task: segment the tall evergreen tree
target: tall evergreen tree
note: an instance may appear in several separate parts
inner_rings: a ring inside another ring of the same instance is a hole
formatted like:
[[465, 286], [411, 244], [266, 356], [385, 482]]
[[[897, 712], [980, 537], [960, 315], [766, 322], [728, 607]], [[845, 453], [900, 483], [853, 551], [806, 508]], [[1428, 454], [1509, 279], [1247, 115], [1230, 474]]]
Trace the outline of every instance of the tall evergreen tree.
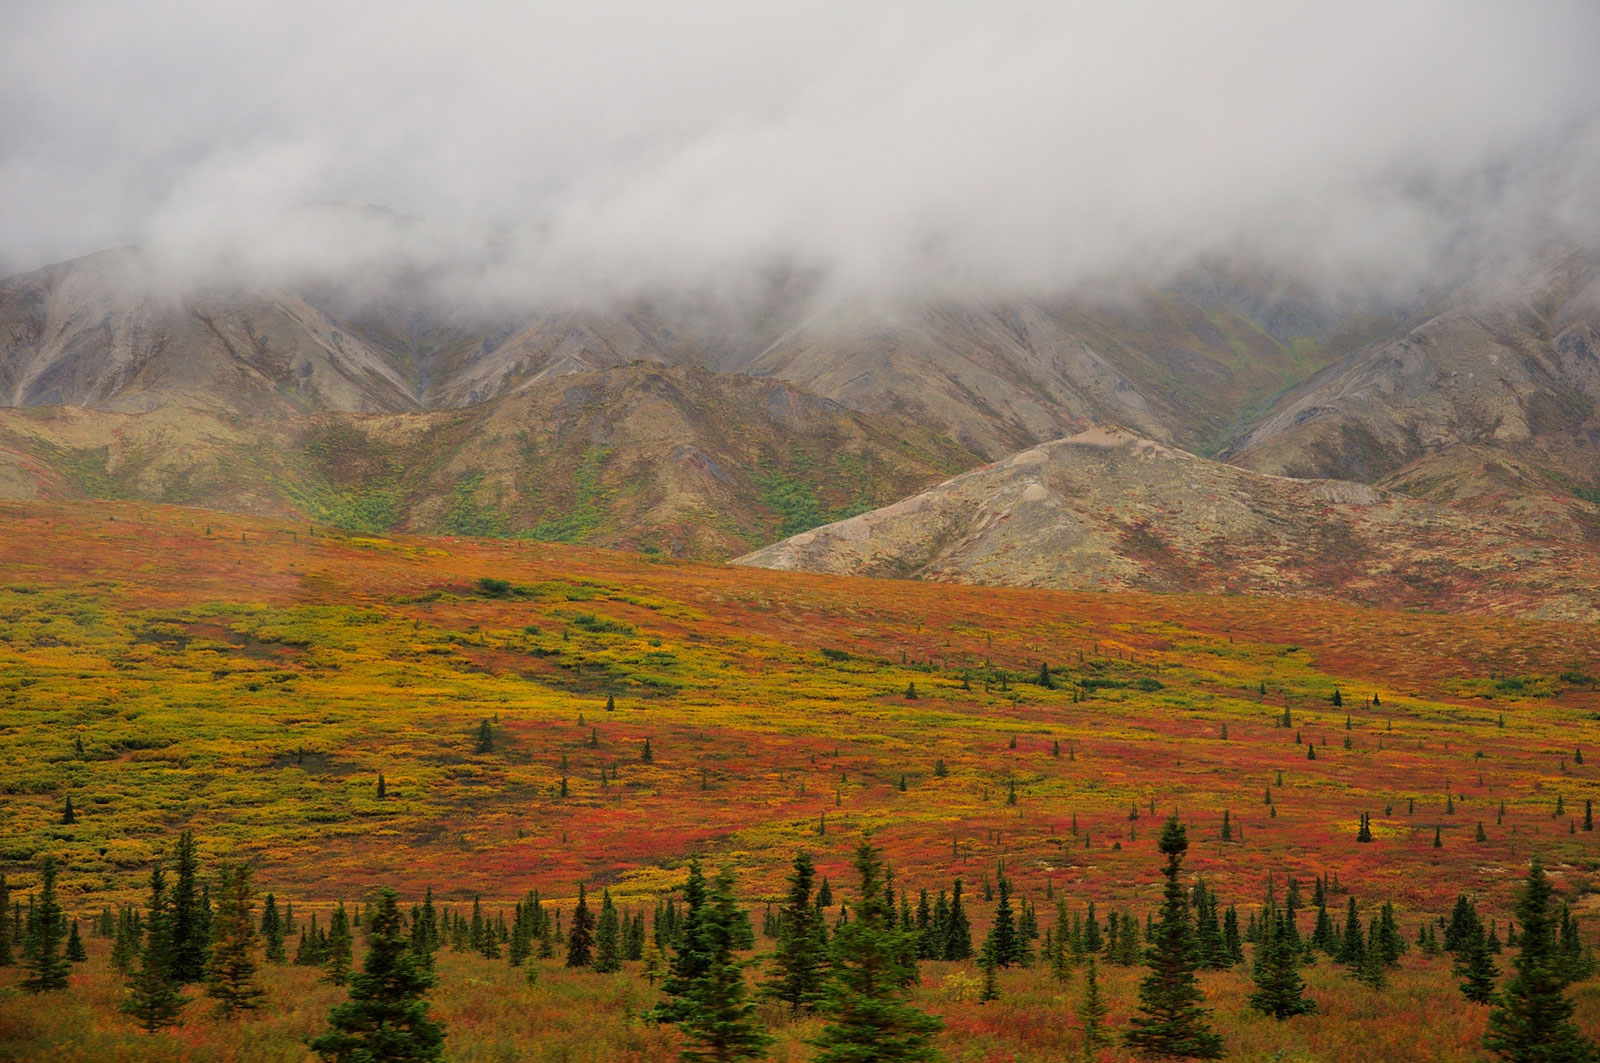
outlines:
[[185, 831], [180, 835], [174, 854], [174, 879], [170, 901], [170, 977], [180, 985], [203, 981], [207, 970], [207, 917], [203, 910], [198, 878], [199, 866], [198, 846], [191, 831]]
[[989, 958], [996, 966], [1003, 967], [1020, 964], [1022, 960], [1022, 949], [1011, 903], [1012, 886], [1004, 875], [999, 875], [997, 884], [998, 898], [995, 914], [982, 948], [982, 955]]
[[286, 957], [284, 945], [285, 929], [274, 895], [268, 892], [264, 902], [260, 928], [264, 949], [264, 959], [271, 964], [282, 964], [286, 962]]
[[1178, 877], [1188, 845], [1186, 831], [1174, 813], [1164, 826], [1157, 847], [1166, 857], [1164, 899], [1158, 920], [1150, 930], [1147, 958], [1151, 971], [1140, 985], [1140, 1012], [1123, 1040], [1138, 1053], [1153, 1058], [1220, 1058], [1224, 1040], [1210, 1030], [1195, 972], [1200, 962], [1187, 894]]
[[253, 915], [254, 899], [250, 868], [242, 863], [236, 866], [220, 865], [217, 873], [218, 897], [214, 922], [214, 939], [210, 959], [207, 995], [217, 1000], [219, 1014], [230, 1019], [242, 1011], [253, 1011], [259, 1008], [266, 993], [256, 979], [255, 953], [259, 939]]
[[171, 914], [168, 902], [163, 868], [158, 863], [151, 871], [149, 904], [145, 919], [146, 939], [139, 956], [139, 965], [130, 982], [129, 996], [122, 1006], [124, 1012], [133, 1016], [147, 1033], [154, 1033], [167, 1026], [176, 1025], [185, 1002], [171, 973]]
[[1487, 936], [1480, 922], [1473, 937], [1466, 941], [1458, 952], [1453, 971], [1456, 977], [1461, 978], [1460, 989], [1467, 1000], [1475, 1004], [1490, 1004], [1493, 998], [1496, 978], [1501, 973], [1494, 963]]
[[139, 959], [140, 947], [143, 929], [137, 913], [131, 905], [127, 905], [118, 913], [110, 959], [113, 967], [125, 976], [131, 973]]
[[1512, 963], [1515, 972], [1498, 996], [1498, 1005], [1491, 1010], [1483, 1046], [1509, 1063], [1590, 1063], [1595, 1057], [1594, 1045], [1582, 1036], [1572, 1020], [1573, 1002], [1564, 994], [1568, 985], [1555, 944], [1556, 914], [1552, 905], [1552, 890], [1539, 858], [1534, 858], [1514, 909], [1521, 926], [1518, 935], [1519, 953]]
[[311, 1042], [311, 1048], [330, 1063], [435, 1063], [442, 1059], [444, 1032], [442, 1025], [430, 1017], [424, 995], [435, 983], [432, 973], [418, 969], [411, 955], [394, 891], [386, 887], [379, 890], [368, 930], [368, 944], [362, 971], [350, 977], [348, 1001], [331, 1009], [328, 1031]]
[[865, 841], [856, 850], [855, 866], [861, 880], [861, 896], [853, 919], [837, 931], [833, 944], [832, 978], [825, 991], [821, 1012], [828, 1022], [814, 1044], [819, 1050], [814, 1063], [916, 1063], [937, 1058], [930, 1037], [942, 1027], [940, 1020], [903, 1002], [904, 989], [915, 977], [915, 928], [891, 929], [883, 893], [884, 869], [878, 851]]
[[1098, 1057], [1100, 1049], [1109, 1045], [1111, 1039], [1104, 1029], [1104, 1021], [1109, 1009], [1100, 995], [1095, 958], [1090, 954], [1086, 967], [1084, 992], [1078, 1009], [1078, 1016], [1082, 1031], [1082, 1057], [1085, 1063], [1090, 1063]]
[[34, 994], [67, 989], [70, 963], [62, 950], [63, 940], [66, 935], [66, 919], [56, 899], [57, 870], [53, 856], [46, 856], [42, 870], [42, 884], [39, 899], [33, 910], [27, 933], [25, 964], [28, 973], [20, 985], [25, 992]]
[[1304, 984], [1299, 972], [1301, 951], [1286, 930], [1286, 912], [1269, 910], [1263, 914], [1261, 939], [1255, 951], [1254, 976], [1256, 991], [1249, 999], [1252, 1007], [1279, 1020], [1316, 1011], [1315, 1002], [1304, 997]]
[[569, 931], [566, 966], [570, 968], [589, 968], [592, 962], [594, 942], [595, 920], [587, 904], [585, 883], [579, 882], [578, 896]]
[[1360, 969], [1367, 951], [1355, 899], [1352, 895], [1348, 899], [1346, 924], [1340, 940], [1339, 962], [1353, 969]]
[[327, 980], [335, 985], [345, 985], [349, 979], [353, 960], [353, 942], [349, 917], [341, 899], [337, 904], [331, 916], [325, 952], [322, 963], [325, 969]]
[[[812, 885], [815, 879], [814, 863], [809, 853], [799, 852], [794, 859], [784, 905], [777, 917], [777, 942], [771, 964], [771, 972], [763, 989], [766, 996], [788, 1003], [792, 1014], [798, 1015], [801, 1010], [815, 1010], [826, 974], [827, 954], [827, 933], [825, 924], [812, 899]], [[919, 938], [926, 939], [924, 931]]]
[[679, 1058], [690, 1063], [727, 1063], [764, 1057], [771, 1040], [754, 1018], [755, 1004], [749, 997], [741, 963], [733, 955], [747, 917], [737, 904], [731, 870], [724, 867], [713, 881], [701, 916], [694, 928], [697, 952], [704, 958], [705, 968], [689, 985], [684, 995], [685, 1013], [679, 1024], [685, 1044]]
[[691, 858], [683, 892], [686, 910], [679, 918], [672, 943], [674, 950], [662, 987], [666, 999], [657, 1004], [649, 1014], [654, 1021], [670, 1023], [680, 1022], [687, 1013], [686, 999], [691, 986], [709, 970], [710, 960], [701, 952], [702, 939], [698, 932], [699, 923], [706, 915], [707, 885], [701, 866], [697, 858]]
[[603, 892], [600, 913], [597, 925], [595, 955], [592, 969], [598, 973], [613, 973], [622, 970], [622, 948], [620, 922], [616, 908], [607, 887]]
[[943, 959], [950, 961], [957, 961], [969, 959], [973, 956], [970, 921], [965, 911], [963, 899], [963, 882], [959, 878], [954, 881], [945, 938]]

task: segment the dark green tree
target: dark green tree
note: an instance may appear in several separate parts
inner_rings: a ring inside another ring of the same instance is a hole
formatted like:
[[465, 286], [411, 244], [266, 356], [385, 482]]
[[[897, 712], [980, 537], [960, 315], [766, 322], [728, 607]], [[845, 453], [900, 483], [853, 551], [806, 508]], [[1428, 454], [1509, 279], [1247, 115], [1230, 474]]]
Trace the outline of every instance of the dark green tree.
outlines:
[[587, 904], [585, 884], [580, 882], [577, 901], [569, 929], [566, 963], [567, 968], [587, 968], [591, 966], [593, 955], [595, 927], [595, 919]]
[[915, 928], [891, 929], [884, 893], [884, 868], [878, 851], [865, 841], [857, 849], [854, 863], [861, 880], [860, 897], [853, 919], [836, 931], [832, 952], [832, 978], [825, 989], [821, 1012], [828, 1022], [814, 1044], [819, 1050], [814, 1063], [913, 1063], [937, 1058], [930, 1038], [943, 1026], [940, 1020], [904, 1002], [905, 987], [915, 979]]
[[213, 926], [214, 932], [209, 964], [207, 994], [218, 1001], [218, 1013], [230, 1019], [241, 1012], [258, 1010], [266, 993], [256, 979], [257, 966], [255, 958], [259, 937], [253, 915], [254, 899], [250, 868], [242, 863], [235, 866], [221, 864], [217, 871], [218, 896]]
[[175, 876], [170, 899], [170, 961], [169, 976], [180, 985], [202, 982], [206, 975], [209, 943], [207, 930], [208, 914], [203, 909], [198, 879], [199, 861], [197, 844], [191, 831], [184, 831], [180, 836], [174, 852], [174, 868]]
[[125, 976], [129, 975], [138, 961], [143, 928], [136, 911], [129, 905], [122, 908], [116, 919], [113, 944], [110, 959], [113, 967]]
[[1087, 962], [1084, 991], [1078, 1010], [1078, 1018], [1083, 1031], [1081, 1044], [1083, 1061], [1089, 1063], [1097, 1058], [1100, 1050], [1110, 1044], [1112, 1038], [1105, 1032], [1104, 1021], [1109, 1009], [1103, 1000], [1099, 990], [1096, 960], [1091, 954]]
[[133, 1016], [147, 1033], [154, 1033], [165, 1027], [175, 1025], [186, 1002], [170, 972], [171, 948], [171, 914], [168, 902], [163, 868], [158, 863], [151, 871], [149, 904], [145, 919], [146, 939], [139, 956], [139, 966], [130, 981], [129, 996], [122, 1006], [124, 1012]]
[[749, 999], [742, 965], [733, 954], [748, 916], [737, 906], [732, 872], [724, 866], [713, 881], [701, 915], [693, 928], [696, 952], [704, 959], [704, 970], [691, 981], [683, 995], [684, 1013], [678, 1024], [685, 1043], [680, 1058], [691, 1063], [727, 1063], [764, 1057], [771, 1040], [754, 1017], [755, 1003]]
[[322, 962], [327, 980], [334, 985], [345, 985], [349, 979], [353, 960], [353, 941], [349, 917], [341, 899], [337, 904], [331, 916], [327, 939], [326, 953]]
[[598, 973], [613, 973], [622, 970], [622, 948], [620, 924], [617, 910], [607, 888], [603, 893], [595, 940], [595, 951], [592, 969]]
[[87, 962], [88, 957], [86, 949], [81, 939], [78, 921], [75, 919], [71, 922], [66, 946], [65, 957], [71, 963]]
[[27, 932], [24, 965], [28, 973], [19, 986], [26, 992], [32, 994], [64, 990], [68, 985], [70, 962], [61, 949], [67, 933], [65, 917], [56, 898], [57, 870], [53, 856], [46, 856], [42, 870], [42, 882], [39, 900], [33, 909]]
[[1188, 845], [1186, 831], [1174, 812], [1164, 826], [1157, 847], [1166, 857], [1164, 899], [1157, 921], [1150, 930], [1146, 956], [1151, 970], [1140, 985], [1140, 1009], [1123, 1041], [1138, 1053], [1153, 1058], [1220, 1058], [1224, 1040], [1210, 1030], [1195, 972], [1200, 963], [1187, 893], [1178, 877]]
[[686, 1013], [686, 998], [690, 988], [709, 968], [709, 960], [701, 951], [701, 939], [695, 930], [705, 915], [707, 893], [706, 881], [698, 858], [691, 858], [683, 892], [685, 907], [672, 936], [673, 954], [661, 988], [667, 999], [657, 1004], [648, 1015], [656, 1022], [677, 1023]]
[[406, 938], [395, 892], [386, 886], [378, 891], [368, 929], [368, 944], [362, 971], [350, 977], [348, 1001], [331, 1009], [328, 1031], [312, 1041], [310, 1047], [329, 1063], [436, 1063], [441, 1060], [445, 1033], [441, 1024], [430, 1018], [424, 996], [434, 983], [434, 975], [416, 967]]
[[1022, 945], [1017, 929], [1011, 900], [1012, 886], [1004, 875], [999, 875], [997, 885], [998, 899], [990, 930], [983, 944], [981, 954], [1001, 968], [1022, 963]]
[[808, 853], [801, 852], [796, 855], [788, 880], [788, 890], [784, 905], [777, 917], [777, 942], [768, 979], [763, 988], [764, 995], [788, 1003], [792, 1014], [798, 1015], [801, 1010], [816, 1010], [827, 971], [827, 934], [825, 922], [812, 898], [812, 885], [815, 880], [814, 862]]
[[268, 892], [264, 902], [260, 928], [264, 949], [264, 959], [271, 964], [284, 964], [287, 958], [284, 945], [285, 929], [274, 895]]
[[1493, 998], [1497, 976], [1501, 973], [1494, 962], [1486, 934], [1480, 922], [1475, 931], [1458, 952], [1453, 971], [1456, 977], [1461, 978], [1460, 989], [1466, 999], [1475, 1004], [1490, 1004]]
[[1539, 858], [1534, 858], [1514, 909], [1521, 926], [1518, 933], [1519, 953], [1512, 963], [1514, 973], [1498, 996], [1498, 1002], [1489, 1015], [1484, 1047], [1509, 1063], [1590, 1063], [1595, 1057], [1594, 1047], [1580, 1032], [1572, 1020], [1573, 1002], [1564, 994], [1568, 984], [1556, 946], [1555, 929], [1558, 917], [1552, 905], [1552, 890]]
[[966, 913], [963, 898], [963, 883], [961, 879], [955, 879], [943, 945], [943, 960], [956, 961], [970, 959], [973, 955], [970, 921]]
[[1252, 1007], [1279, 1020], [1316, 1011], [1316, 1003], [1306, 998], [1300, 971], [1301, 950], [1288, 932], [1286, 924], [1287, 913], [1270, 909], [1262, 914], [1261, 939], [1256, 947], [1253, 973], [1256, 991], [1249, 999]]
[[1345, 927], [1340, 940], [1339, 962], [1353, 969], [1359, 969], [1365, 957], [1367, 950], [1355, 898], [1352, 896], [1347, 899], [1347, 914]]

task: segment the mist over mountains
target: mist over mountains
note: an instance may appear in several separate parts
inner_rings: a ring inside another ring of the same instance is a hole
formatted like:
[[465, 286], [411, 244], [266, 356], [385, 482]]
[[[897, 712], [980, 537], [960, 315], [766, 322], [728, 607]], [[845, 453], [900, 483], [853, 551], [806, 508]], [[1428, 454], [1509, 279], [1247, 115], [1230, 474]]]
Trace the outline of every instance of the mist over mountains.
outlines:
[[[1114, 5], [844, 3], [652, 5], [615, 0], [571, 10], [544, 5], [320, 5], [296, 1], [195, 12], [189, 4], [14, 3], [0, 17], [0, 90], [10, 102], [0, 136], [0, 200], [13, 205], [0, 238], [0, 273], [13, 273], [125, 243], [143, 246], [173, 284], [231, 278], [251, 287], [425, 277], [450, 300], [542, 308], [696, 290], [739, 303], [776, 271], [806, 278], [829, 299], [1042, 297], [1086, 286], [1156, 287], [1209, 258], [1243, 265], [1339, 302], [1403, 300], [1499, 269], [1556, 239], [1591, 240], [1600, 181], [1600, 98], [1591, 53], [1600, 14], [1587, 3], [1244, 4], [1213, 12], [1161, 1]], [[385, 211], [326, 211], [325, 203], [381, 204]]]
[[[1600, 16], [1590, 4], [1237, 5], [1226, 14], [1174, 4], [1078, 5], [647, 5], [613, 2], [571, 11], [501, 7], [246, 5], [197, 14], [184, 5], [19, 4], [0, 14], [0, 84], [15, 104], [0, 121], [0, 194], [14, 208], [0, 242], [0, 494], [136, 498], [282, 516], [360, 530], [532, 537], [708, 558], [765, 557], [785, 566], [1033, 584], [1228, 589], [1526, 611], [1544, 593], [1563, 616], [1600, 608], [1587, 575], [1600, 530], [1600, 81], [1590, 55]], [[1013, 455], [1106, 431], [1132, 454], [1185, 457], [1130, 465], [1109, 452], [1057, 447], [1039, 478]]]

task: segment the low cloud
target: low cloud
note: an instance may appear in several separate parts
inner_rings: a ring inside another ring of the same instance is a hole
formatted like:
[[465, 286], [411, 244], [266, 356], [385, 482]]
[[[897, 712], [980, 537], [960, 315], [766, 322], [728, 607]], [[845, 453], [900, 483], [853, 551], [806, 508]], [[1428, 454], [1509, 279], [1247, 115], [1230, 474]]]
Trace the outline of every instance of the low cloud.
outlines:
[[0, 16], [0, 181], [0, 265], [8, 273], [124, 242], [144, 245], [173, 276], [197, 279], [426, 276], [452, 295], [531, 303], [746, 284], [799, 271], [838, 295], [1049, 292], [1086, 284], [1157, 281], [1200, 260], [1240, 261], [1348, 297], [1389, 295], [1562, 241], [1600, 236], [1600, 9], [1590, 2], [1493, 3], [1458, 0], [1311, 4], [744, 3], [600, 1], [584, 4], [78, 2], [13, 2]]

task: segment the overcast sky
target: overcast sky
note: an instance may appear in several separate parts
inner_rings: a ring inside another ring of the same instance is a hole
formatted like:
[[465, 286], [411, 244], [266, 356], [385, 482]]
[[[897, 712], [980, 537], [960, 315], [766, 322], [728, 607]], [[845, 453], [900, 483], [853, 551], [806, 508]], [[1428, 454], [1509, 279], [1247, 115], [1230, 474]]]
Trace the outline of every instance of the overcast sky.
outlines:
[[[781, 264], [821, 271], [841, 290], [1042, 290], [1110, 275], [1155, 276], [1205, 255], [1235, 254], [1332, 285], [1403, 285], [1452, 264], [1524, 249], [1563, 233], [1591, 240], [1600, 226], [1600, 3], [1454, 0], [1188, 3], [936, 3], [589, 0], [585, 3], [233, 2], [6, 0], [0, 11], [0, 267], [8, 273], [131, 241], [193, 268], [361, 270], [402, 257], [443, 270], [465, 286], [521, 299], [733, 279]], [[415, 220], [407, 224], [307, 204], [377, 204]]]

